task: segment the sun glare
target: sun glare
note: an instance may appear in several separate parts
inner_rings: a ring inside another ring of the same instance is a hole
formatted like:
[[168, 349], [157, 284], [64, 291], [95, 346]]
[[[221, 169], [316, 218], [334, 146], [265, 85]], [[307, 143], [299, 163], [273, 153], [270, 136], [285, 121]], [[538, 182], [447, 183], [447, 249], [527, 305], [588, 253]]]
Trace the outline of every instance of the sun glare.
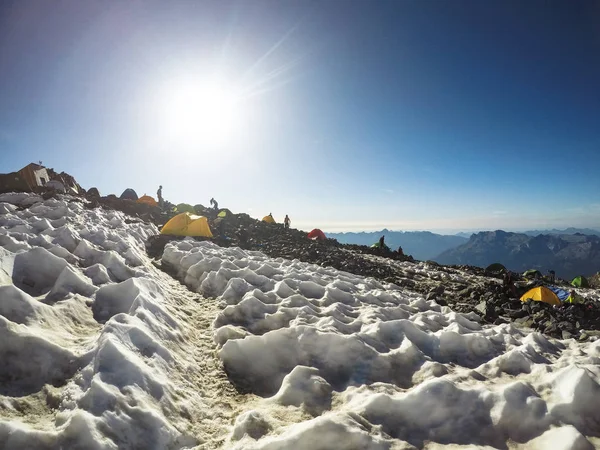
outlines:
[[166, 104], [164, 108], [164, 121], [169, 139], [189, 145], [201, 144], [210, 145], [221, 145], [229, 141], [239, 130], [239, 100], [233, 90], [218, 83], [194, 84], [174, 86], [167, 95]]

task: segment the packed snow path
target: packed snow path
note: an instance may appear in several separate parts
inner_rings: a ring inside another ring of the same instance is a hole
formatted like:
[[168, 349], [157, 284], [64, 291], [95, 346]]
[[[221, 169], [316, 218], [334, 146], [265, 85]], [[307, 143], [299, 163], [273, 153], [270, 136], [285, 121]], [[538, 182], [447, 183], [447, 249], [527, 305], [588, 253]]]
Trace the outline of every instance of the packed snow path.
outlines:
[[[215, 335], [226, 370], [239, 389], [262, 395], [265, 399], [237, 419], [230, 446], [242, 449], [376, 449], [436, 447], [445, 444], [508, 448], [523, 444], [526, 448], [589, 449], [600, 435], [600, 340], [586, 343], [550, 340], [540, 334], [517, 329], [511, 324], [483, 327], [477, 314], [459, 314], [402, 288], [328, 268], [282, 259], [271, 259], [258, 252], [246, 252], [237, 248], [223, 249], [211, 243], [186, 241], [167, 244], [162, 260], [193, 290], [222, 300], [224, 308], [215, 319]], [[422, 264], [413, 270], [425, 270]]]
[[237, 411], [248, 397], [238, 395], [227, 379], [215, 351], [211, 323], [219, 310], [215, 301], [201, 298], [153, 266], [145, 255], [144, 246], [147, 237], [158, 232], [153, 225], [135, 223], [120, 212], [84, 209], [83, 204], [68, 199], [43, 201], [38, 197], [25, 194], [0, 195], [0, 362], [0, 449], [137, 449], [218, 448], [224, 444]]

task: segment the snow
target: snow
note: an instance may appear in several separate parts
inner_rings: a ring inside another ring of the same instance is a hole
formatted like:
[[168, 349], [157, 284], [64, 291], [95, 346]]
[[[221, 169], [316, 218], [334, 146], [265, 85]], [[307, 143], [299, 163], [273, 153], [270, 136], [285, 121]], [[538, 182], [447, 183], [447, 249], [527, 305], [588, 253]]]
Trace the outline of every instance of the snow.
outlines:
[[[600, 412], [596, 406], [600, 400], [600, 340], [584, 343], [550, 340], [540, 334], [516, 328], [511, 324], [484, 327], [475, 313], [460, 314], [398, 286], [302, 262], [268, 258], [262, 253], [220, 248], [210, 242], [184, 241], [167, 244], [162, 260], [191, 288], [204, 296], [220, 299], [224, 307], [214, 320], [215, 340], [230, 380], [242, 391], [250, 391], [264, 399], [240, 417], [231, 437], [234, 448], [341, 448], [341, 441], [349, 441], [349, 448], [419, 448], [432, 444], [505, 448], [509, 441], [532, 449], [544, 444], [545, 434], [558, 436], [567, 448], [583, 448], [599, 436]], [[281, 408], [293, 408], [316, 419], [274, 420]], [[448, 275], [434, 273], [435, 267], [418, 264], [412, 270], [435, 279]], [[240, 433], [248, 428], [247, 436], [240, 440]]]
[[[63, 194], [47, 201], [31, 194], [1, 194], [0, 199], [0, 361], [0, 440], [2, 448], [171, 449], [374, 449], [448, 448], [589, 449], [600, 444], [600, 340], [593, 336], [583, 344], [572, 339], [561, 341], [510, 324], [483, 326], [477, 314], [460, 314], [405, 288], [329, 268], [187, 239], [167, 244], [161, 262], [184, 286], [153, 265], [144, 250], [147, 238], [159, 232], [154, 225], [128, 221], [122, 212], [86, 208], [81, 201]], [[442, 280], [450, 276], [469, 282], [471, 274], [459, 272], [449, 275], [428, 264], [395, 263], [414, 276]]]

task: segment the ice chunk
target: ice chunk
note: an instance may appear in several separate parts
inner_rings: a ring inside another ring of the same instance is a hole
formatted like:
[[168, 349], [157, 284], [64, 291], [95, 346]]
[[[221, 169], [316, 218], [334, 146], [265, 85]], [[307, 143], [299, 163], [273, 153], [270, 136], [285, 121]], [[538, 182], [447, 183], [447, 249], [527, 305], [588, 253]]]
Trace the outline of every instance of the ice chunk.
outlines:
[[0, 215], [4, 214], [8, 214], [15, 211], [17, 208], [17, 207], [9, 203], [3, 202], [1, 203], [0, 204]]
[[45, 306], [41, 303], [13, 285], [9, 285], [5, 286], [0, 286], [0, 314], [12, 322], [21, 323], [25, 323], [31, 318], [35, 316], [39, 310]]
[[313, 415], [318, 415], [331, 407], [332, 386], [319, 375], [319, 370], [315, 368], [304, 366], [296, 366], [283, 380], [282, 385], [279, 391], [272, 399], [279, 404], [286, 406], [288, 405], [301, 406]]
[[594, 375], [585, 368], [571, 365], [556, 374], [552, 383], [553, 387], [553, 406], [550, 411], [552, 415], [558, 417], [562, 422], [573, 425], [580, 431], [586, 433], [598, 433], [600, 421], [600, 410], [598, 406], [600, 402], [600, 385]]
[[[12, 277], [14, 262], [14, 254], [0, 247], [0, 286], [3, 285], [12, 284]], [[0, 234], [0, 238], [2, 237]]]
[[241, 441], [239, 446], [233, 447], [237, 450], [286, 450], [290, 449], [299, 450], [354, 450], [358, 449], [365, 450], [375, 450], [408, 449], [408, 446], [400, 446], [392, 447], [392, 441], [370, 433], [363, 425], [354, 420], [348, 414], [338, 414], [322, 416], [296, 425], [290, 426], [279, 436], [265, 438], [255, 443]]
[[99, 264], [94, 264], [84, 270], [84, 274], [92, 280], [93, 284], [97, 286], [111, 282], [110, 277], [106, 269], [103, 265]]
[[65, 248], [72, 253], [74, 252], [78, 245], [81, 240], [81, 238], [78, 233], [69, 226], [63, 226], [55, 230], [53, 234], [54, 239], [52, 241], [53, 244], [59, 245]]
[[44, 248], [37, 247], [26, 252], [17, 254], [14, 260], [13, 274], [12, 275], [14, 284], [31, 295], [39, 295], [49, 291], [55, 283], [63, 270], [69, 264], [65, 260], [54, 255]]
[[77, 272], [71, 267], [67, 266], [63, 270], [56, 281], [52, 289], [45, 299], [48, 301], [56, 301], [64, 298], [70, 294], [80, 294], [87, 297], [91, 297], [96, 292], [98, 288], [94, 286], [86, 276]]
[[95, 319], [101, 322], [106, 321], [116, 314], [123, 313], [133, 314], [138, 307], [146, 310], [145, 313], [151, 313], [165, 321], [172, 327], [176, 327], [176, 322], [169, 316], [155, 300], [161, 297], [158, 286], [152, 280], [141, 278], [133, 278], [117, 284], [111, 284], [101, 287], [96, 293], [96, 297], [92, 307]]
[[233, 440], [240, 440], [246, 435], [247, 435], [254, 439], [258, 439], [267, 434], [271, 430], [272, 426], [264, 415], [257, 411], [251, 410], [239, 415], [235, 422], [232, 437]]
[[[67, 350], [39, 336], [31, 334], [23, 330], [21, 326], [10, 322], [0, 316], [0, 366], [0, 395], [9, 395], [16, 396], [27, 395], [39, 391], [45, 384], [62, 385], [79, 369], [80, 361], [78, 357]], [[15, 355], [26, 355], [26, 357], [15, 357]]]
[[527, 443], [526, 448], [530, 450], [546, 450], [550, 449], [555, 450], [593, 450], [594, 446], [575, 428], [572, 426], [562, 426], [560, 427], [549, 430], [540, 436]]

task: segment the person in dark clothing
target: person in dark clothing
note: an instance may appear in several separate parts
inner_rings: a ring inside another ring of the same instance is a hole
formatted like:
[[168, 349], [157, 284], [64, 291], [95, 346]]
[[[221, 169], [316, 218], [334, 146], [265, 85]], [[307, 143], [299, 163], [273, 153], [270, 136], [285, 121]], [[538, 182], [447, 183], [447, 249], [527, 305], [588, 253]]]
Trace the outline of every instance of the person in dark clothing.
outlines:
[[245, 228], [240, 228], [237, 234], [238, 236], [238, 240], [241, 247], [244, 248], [248, 246], [248, 237], [249, 237], [248, 233]]
[[549, 282], [551, 283], [555, 283], [556, 276], [555, 275], [555, 271], [553, 270], [549, 270]]
[[287, 214], [286, 215], [284, 221], [284, 225], [285, 229], [289, 229], [291, 221]]
[[383, 236], [381, 236], [379, 240], [379, 247], [380, 249], [384, 249], [385, 245], [384, 241], [385, 237]]
[[210, 203], [212, 207], [216, 210], [218, 210], [218, 205], [217, 201], [213, 198], [211, 198]]
[[507, 270], [504, 275], [503, 282], [503, 286], [505, 290], [506, 291], [514, 297], [516, 297], [517, 296], [516, 287], [513, 282], [513, 278], [512, 273], [511, 271]]
[[158, 203], [160, 208], [163, 208], [164, 202], [162, 195], [162, 185], [160, 185], [158, 190], [157, 193]]
[[399, 245], [397, 252], [400, 255], [404, 255], [403, 250], [404, 249], [400, 246]]

